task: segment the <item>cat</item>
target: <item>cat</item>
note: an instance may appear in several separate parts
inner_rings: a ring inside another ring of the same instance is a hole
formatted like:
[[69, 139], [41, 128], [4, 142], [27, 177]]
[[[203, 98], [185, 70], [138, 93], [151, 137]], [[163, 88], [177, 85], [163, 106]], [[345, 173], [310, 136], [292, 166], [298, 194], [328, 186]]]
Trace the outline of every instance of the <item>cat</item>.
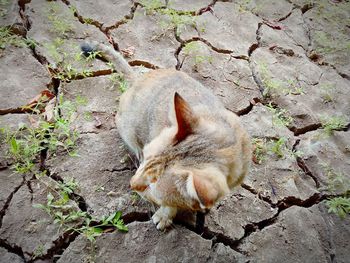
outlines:
[[225, 108], [216, 96], [199, 82], [182, 72], [174, 69], [157, 69], [141, 75], [135, 74], [132, 69], [120, 54], [112, 48], [103, 44], [91, 44], [82, 48], [83, 52], [94, 51], [100, 51], [104, 59], [113, 63], [117, 71], [122, 73], [128, 81], [129, 87], [126, 92], [121, 95], [119, 109], [116, 116], [116, 124], [121, 137], [127, 146], [138, 158], [140, 165], [130, 181], [131, 188], [139, 193], [142, 197], [160, 207], [152, 216], [152, 220], [158, 229], [162, 230], [170, 226], [178, 210], [183, 209], [197, 211], [211, 208], [216, 202], [229, 193], [232, 188], [240, 184], [247, 173], [249, 169], [251, 158], [251, 146], [249, 136], [241, 124], [238, 116]]

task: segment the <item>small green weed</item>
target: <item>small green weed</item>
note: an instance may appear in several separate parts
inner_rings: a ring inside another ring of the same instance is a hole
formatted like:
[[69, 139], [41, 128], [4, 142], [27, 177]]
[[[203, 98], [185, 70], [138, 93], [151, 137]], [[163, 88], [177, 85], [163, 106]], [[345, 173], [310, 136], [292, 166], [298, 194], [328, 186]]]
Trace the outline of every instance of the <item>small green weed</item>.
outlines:
[[253, 159], [256, 164], [260, 164], [265, 160], [267, 152], [266, 139], [258, 138], [253, 138], [252, 142], [254, 150], [253, 151]]
[[188, 57], [190, 57], [191, 58], [194, 65], [196, 67], [204, 62], [207, 62], [212, 63], [212, 56], [202, 55], [200, 53], [201, 48], [199, 43], [197, 41], [193, 41], [188, 43], [184, 46], [182, 51], [183, 51], [185, 58]]
[[295, 80], [290, 79], [286, 81], [288, 83], [287, 87], [284, 91], [289, 95], [301, 95], [305, 94], [304, 88]]
[[350, 215], [350, 198], [348, 197], [336, 197], [331, 199], [330, 199], [325, 202], [328, 207], [328, 213], [333, 213], [337, 214], [340, 218], [344, 219], [349, 213]]
[[141, 201], [141, 199], [140, 195], [136, 192], [132, 192], [131, 196], [130, 196], [133, 203], [135, 203], [139, 201], [140, 199]]
[[343, 196], [339, 196], [330, 198], [324, 202], [328, 207], [328, 212], [337, 214], [341, 218], [345, 218], [350, 212], [350, 200], [349, 196], [350, 192], [350, 179], [344, 176], [342, 172], [337, 172], [328, 164], [323, 163], [321, 165], [327, 177], [328, 181], [326, 189], [329, 193], [334, 194], [338, 192], [343, 193]]
[[6, 15], [8, 12], [8, 7], [7, 5], [9, 4], [9, 0], [0, 0], [0, 17], [2, 17], [6, 16]]
[[321, 96], [324, 102], [327, 103], [332, 102], [334, 99], [333, 95], [334, 95], [335, 86], [332, 84], [331, 84], [327, 83], [329, 84], [324, 84], [320, 86], [321, 92]]
[[280, 126], [288, 126], [293, 122], [293, 118], [290, 116], [288, 116], [288, 111], [285, 109], [278, 108], [274, 107], [270, 102], [267, 106], [268, 110], [273, 114], [272, 119], [272, 121], [273, 125]]
[[331, 193], [341, 192], [345, 192], [349, 190], [350, 188], [350, 179], [344, 176], [342, 172], [336, 171], [329, 164], [323, 163], [321, 165], [322, 169], [323, 167], [324, 172], [327, 177], [327, 186], [326, 190]]
[[159, 8], [164, 7], [164, 3], [159, 0], [141, 0], [140, 2], [145, 10], [147, 15], [151, 15], [155, 13]]
[[285, 144], [287, 140], [286, 138], [282, 137], [278, 139], [278, 140], [273, 143], [269, 149], [269, 150], [279, 158], [283, 158], [285, 154], [286, 149], [286, 145]]
[[118, 73], [114, 73], [110, 75], [109, 78], [112, 84], [111, 89], [112, 89], [117, 85], [120, 92], [123, 93], [127, 90], [128, 86], [128, 84], [126, 80], [125, 79], [122, 74]]
[[69, 193], [63, 190], [58, 192], [56, 191], [53, 195], [50, 191], [47, 196], [47, 202], [45, 205], [41, 204], [34, 204], [33, 207], [41, 209], [50, 215], [53, 219], [55, 224], [59, 224], [59, 230], [63, 228], [63, 231], [69, 231], [71, 230], [80, 233], [87, 238], [90, 242], [94, 242], [95, 238], [103, 234], [105, 229], [109, 227], [114, 227], [119, 230], [124, 232], [128, 231], [128, 229], [121, 218], [121, 213], [120, 211], [110, 214], [112, 215], [105, 216], [101, 219], [90, 216], [87, 212], [83, 212], [79, 210], [76, 206], [71, 204], [71, 201], [69, 197]]
[[43, 244], [41, 244], [37, 246], [34, 250], [33, 255], [33, 259], [37, 258], [44, 255], [44, 250], [45, 248]]
[[268, 66], [264, 63], [260, 63], [259, 66], [261, 80], [264, 86], [263, 96], [264, 98], [269, 97], [275, 94], [276, 92], [284, 90], [283, 89], [283, 85], [281, 81], [273, 79], [271, 76], [270, 72], [267, 67]]
[[161, 27], [168, 30], [171, 29], [176, 29], [176, 34], [178, 35], [189, 26], [192, 27], [196, 27], [197, 23], [196, 24], [197, 18], [198, 17], [191, 15], [191, 12], [186, 12], [184, 11], [180, 13], [177, 10], [165, 8], [166, 9], [160, 9], [160, 14], [161, 14], [166, 18], [164, 19], [159, 22]]
[[[36, 127], [21, 127], [21, 129], [12, 133], [7, 133], [6, 138], [6, 142], [8, 145], [8, 157], [13, 161], [12, 169], [17, 173], [23, 174], [31, 172], [38, 173], [38, 168], [36, 165], [38, 157], [41, 151], [47, 148], [51, 152], [55, 152], [59, 149], [65, 150], [69, 155], [74, 156], [76, 155], [75, 148], [75, 144], [78, 137], [78, 132], [71, 130], [70, 126], [71, 124], [71, 116], [76, 110], [76, 106], [68, 101], [63, 101], [63, 97], [60, 97], [60, 105], [55, 109], [54, 118], [55, 118], [54, 122], [48, 122], [42, 119], [38, 116], [37, 124]], [[59, 116], [59, 111], [63, 111], [66, 113], [65, 117]]]
[[[176, 29], [176, 33], [177, 35], [189, 26], [193, 27], [197, 27], [197, 17], [193, 15], [193, 11], [180, 11], [167, 7], [159, 0], [143, 0], [140, 2], [145, 10], [146, 15], [152, 15], [157, 13], [161, 15], [163, 19], [159, 19], [158, 24], [165, 30], [169, 30]], [[205, 30], [202, 25], [200, 32]]]
[[59, 3], [55, 2], [50, 2], [49, 5], [48, 9], [46, 10], [46, 14], [47, 18], [51, 25], [50, 31], [59, 35], [59, 36], [66, 37], [69, 32], [73, 32], [73, 28], [72, 24], [68, 23], [69, 19], [70, 19], [72, 14], [68, 12], [65, 12], [61, 7]]
[[71, 53], [67, 53], [66, 50], [65, 40], [61, 38], [57, 37], [51, 42], [45, 43], [44, 45], [49, 55], [53, 59], [53, 63], [48, 66], [51, 72], [55, 77], [63, 82], [68, 82], [74, 79], [79, 78], [83, 78], [91, 76], [92, 72], [89, 68], [89, 63], [99, 56], [101, 52], [91, 52], [88, 57], [84, 57], [80, 50], [79, 46], [72, 46], [74, 51]]
[[22, 47], [26, 46], [26, 40], [16, 35], [12, 34], [10, 28], [8, 27], [2, 27], [4, 26], [0, 27], [0, 49], [3, 49], [8, 46], [12, 45], [18, 47]]
[[323, 117], [321, 118], [321, 122], [324, 134], [327, 136], [331, 136], [332, 135], [334, 131], [339, 130], [345, 129], [347, 126], [348, 122], [347, 118], [346, 118], [342, 116], [335, 116], [331, 117]]
[[256, 138], [253, 139], [252, 142], [254, 150], [253, 151], [253, 161], [257, 164], [261, 164], [266, 160], [267, 156], [271, 157], [284, 158], [287, 156], [299, 156], [302, 154], [299, 152], [293, 151], [289, 149], [288, 150], [287, 143], [286, 145], [287, 140], [285, 137], [281, 137], [278, 139]]
[[65, 231], [74, 231], [80, 233], [87, 238], [90, 242], [94, 242], [95, 238], [103, 234], [105, 229], [109, 227], [114, 227], [121, 231], [128, 231], [128, 229], [121, 218], [121, 212], [118, 211], [107, 216], [102, 217], [102, 219], [96, 218], [91, 216], [86, 212], [81, 211], [71, 200], [71, 196], [79, 187], [77, 183], [73, 178], [62, 182], [55, 182], [54, 186], [46, 184], [41, 178], [42, 175], [35, 177], [45, 183], [50, 190], [47, 195], [47, 200], [46, 204], [34, 204], [33, 207], [38, 208], [44, 211], [52, 217], [55, 224], [59, 225], [58, 232], [62, 229]]

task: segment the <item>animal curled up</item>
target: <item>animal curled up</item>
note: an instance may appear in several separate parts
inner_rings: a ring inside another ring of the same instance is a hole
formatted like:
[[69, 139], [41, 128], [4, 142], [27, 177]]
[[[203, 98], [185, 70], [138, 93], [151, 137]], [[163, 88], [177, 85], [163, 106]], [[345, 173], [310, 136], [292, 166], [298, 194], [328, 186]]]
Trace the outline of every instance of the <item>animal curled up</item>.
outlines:
[[142, 197], [159, 206], [152, 218], [158, 229], [163, 229], [169, 226], [179, 209], [198, 211], [210, 208], [233, 188], [241, 183], [249, 169], [251, 157], [251, 143], [246, 131], [241, 124], [238, 116], [226, 109], [216, 96], [199, 82], [182, 72], [171, 69], [157, 69], [141, 75], [135, 74], [122, 56], [111, 47], [102, 44], [84, 45], [84, 52], [97, 51], [102, 54], [103, 58], [113, 63], [117, 71], [121, 72], [129, 83], [129, 89], [122, 94], [116, 120], [117, 127], [121, 137], [131, 152], [135, 154], [141, 164], [130, 181], [131, 188], [139, 193]]

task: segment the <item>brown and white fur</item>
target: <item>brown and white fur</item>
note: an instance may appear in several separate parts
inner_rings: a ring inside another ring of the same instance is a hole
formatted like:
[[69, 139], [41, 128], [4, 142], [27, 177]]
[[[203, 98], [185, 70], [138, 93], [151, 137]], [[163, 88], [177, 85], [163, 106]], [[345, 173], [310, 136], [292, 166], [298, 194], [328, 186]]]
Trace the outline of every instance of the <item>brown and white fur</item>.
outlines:
[[188, 209], [194, 211], [210, 208], [233, 188], [241, 183], [249, 168], [251, 157], [251, 147], [249, 138], [238, 117], [233, 113], [227, 110], [212, 92], [197, 81], [182, 72], [171, 69], [159, 69], [137, 76], [119, 53], [107, 46], [98, 43], [94, 49], [101, 51], [106, 59], [114, 63], [116, 70], [124, 74], [129, 83], [129, 89], [121, 96], [119, 110], [116, 117], [116, 121], [119, 133], [128, 147], [139, 159], [140, 165], [130, 182], [131, 188], [138, 192], [141, 196], [160, 207], [155, 213], [152, 218], [158, 229], [164, 229], [170, 225], [178, 209]]

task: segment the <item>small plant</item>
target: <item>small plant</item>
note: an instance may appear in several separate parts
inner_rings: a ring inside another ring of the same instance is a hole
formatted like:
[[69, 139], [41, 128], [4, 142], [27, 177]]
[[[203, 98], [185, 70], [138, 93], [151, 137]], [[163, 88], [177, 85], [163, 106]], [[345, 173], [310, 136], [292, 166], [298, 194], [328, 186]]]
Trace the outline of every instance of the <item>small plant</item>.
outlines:
[[73, 31], [73, 26], [69, 23], [68, 22], [70, 17], [67, 17], [71, 15], [69, 12], [65, 13], [62, 9], [59, 3], [55, 2], [50, 2], [48, 9], [46, 10], [46, 14], [47, 18], [51, 25], [50, 31], [59, 35], [59, 36], [66, 37], [68, 33]]
[[[91, 52], [88, 57], [84, 57], [78, 46], [72, 46], [78, 51], [68, 54], [65, 50], [65, 45], [63, 45], [67, 42], [63, 39], [58, 37], [51, 42], [43, 44], [49, 55], [53, 60], [53, 63], [48, 66], [51, 72], [55, 77], [63, 82], [68, 82], [74, 79], [79, 78], [85, 78], [93, 75], [92, 71], [88, 67], [90, 62], [100, 55], [100, 52]], [[83, 69], [77, 69], [81, 67]]]
[[321, 122], [324, 133], [326, 136], [330, 136], [332, 135], [334, 131], [339, 130], [345, 129], [347, 127], [348, 123], [347, 119], [345, 117], [341, 116], [336, 116], [332, 117], [325, 117], [321, 118]]
[[328, 181], [326, 189], [329, 193], [334, 194], [341, 192], [343, 196], [337, 196], [329, 199], [325, 201], [325, 202], [328, 207], [328, 212], [337, 214], [339, 217], [344, 218], [350, 213], [350, 200], [349, 196], [350, 192], [350, 180], [346, 177], [340, 172], [335, 171], [330, 165], [323, 163], [321, 165], [327, 177]]
[[277, 92], [282, 92], [286, 89], [283, 88], [283, 84], [282, 82], [278, 80], [272, 79], [271, 75], [265, 63], [260, 63], [259, 66], [261, 80], [264, 86], [263, 94], [262, 94], [264, 98], [265, 98], [269, 97], [273, 95]]
[[[196, 27], [197, 23], [196, 24], [197, 17], [193, 13], [195, 12], [187, 11], [180, 11], [167, 7], [159, 0], [142, 0], [140, 2], [145, 10], [146, 15], [152, 15], [156, 13], [160, 14], [164, 18], [158, 21], [159, 25], [165, 30], [170, 30], [175, 29], [177, 36], [182, 31], [188, 26]], [[201, 27], [200, 31], [204, 31], [205, 29]]]
[[45, 248], [43, 244], [41, 244], [37, 246], [34, 250], [33, 255], [33, 259], [35, 259], [44, 255], [44, 250]]
[[147, 15], [151, 15], [155, 13], [157, 9], [158, 9], [165, 6], [164, 5], [160, 0], [141, 0], [140, 2], [145, 10]]
[[113, 88], [117, 85], [120, 92], [123, 93], [127, 90], [128, 86], [128, 84], [124, 77], [120, 74], [118, 73], [114, 73], [110, 75], [109, 78], [112, 83], [112, 84], [111, 88]]
[[285, 154], [286, 149], [286, 145], [285, 144], [287, 140], [286, 138], [282, 137], [277, 140], [278, 141], [273, 142], [269, 150], [270, 151], [274, 154], [279, 158], [283, 158]]
[[[81, 211], [77, 206], [72, 203], [70, 197], [78, 187], [77, 182], [73, 179], [69, 179], [62, 182], [55, 182], [54, 186], [46, 184], [49, 189], [47, 196], [47, 200], [46, 204], [34, 204], [33, 206], [44, 211], [52, 217], [54, 223], [59, 225], [59, 232], [61, 228], [64, 231], [74, 231], [80, 233], [86, 237], [90, 242], [94, 242], [96, 237], [102, 235], [107, 227], [114, 227], [121, 231], [128, 231], [128, 229], [121, 218], [121, 214], [120, 210], [110, 215], [102, 217], [102, 219], [95, 218], [91, 216], [86, 212]], [[43, 175], [35, 177], [39, 180]]]
[[288, 81], [287, 79], [288, 87], [285, 91], [288, 95], [301, 95], [305, 94], [304, 89], [296, 80], [289, 79]]
[[211, 63], [212, 61], [212, 56], [200, 55], [200, 45], [197, 41], [193, 41], [188, 43], [183, 47], [184, 59], [187, 57], [191, 57], [191, 58], [193, 61], [194, 66], [196, 67], [202, 63], [207, 61], [207, 62]]
[[3, 26], [1, 27], [0, 28], [0, 49], [3, 49], [8, 46], [12, 45], [18, 47], [22, 47], [26, 46], [26, 40], [12, 33], [9, 27], [5, 27]]
[[265, 159], [267, 152], [266, 140], [264, 139], [259, 138], [255, 138], [252, 140], [253, 148], [254, 148], [253, 153], [253, 161], [257, 164], [261, 164]]
[[[24, 174], [30, 172], [38, 173], [38, 168], [35, 164], [37, 163], [39, 154], [42, 150], [47, 149], [52, 152], [56, 152], [58, 149], [62, 149], [72, 156], [76, 156], [75, 147], [75, 143], [78, 137], [78, 133], [70, 128], [72, 115], [76, 110], [76, 106], [68, 101], [63, 101], [62, 95], [59, 100], [60, 104], [56, 107], [54, 115], [54, 122], [48, 122], [38, 117], [39, 118], [35, 127], [22, 127], [13, 133], [8, 133], [6, 136], [6, 142], [8, 145], [8, 156], [13, 162], [12, 169], [17, 173]], [[65, 112], [65, 116], [60, 116], [59, 111]]]
[[4, 17], [7, 14], [8, 10], [7, 5], [9, 4], [9, 0], [0, 0], [0, 17]]
[[160, 13], [167, 19], [160, 21], [160, 25], [165, 29], [176, 29], [176, 34], [179, 35], [179, 33], [186, 29], [187, 26], [196, 27], [197, 23], [196, 24], [197, 17], [192, 15], [188, 10], [188, 12], [182, 11], [180, 14], [177, 10], [165, 8], [166, 9], [160, 9]]
[[333, 93], [334, 95], [334, 90], [335, 88], [333, 84], [325, 84], [320, 86], [321, 92], [321, 96], [324, 102], [327, 103], [332, 102], [334, 100]]
[[267, 106], [268, 110], [273, 114], [272, 119], [272, 120], [273, 125], [280, 126], [288, 126], [293, 122], [293, 118], [289, 116], [288, 117], [288, 112], [286, 109], [276, 108], [270, 103]]
[[321, 166], [323, 169], [328, 181], [327, 184], [327, 191], [331, 193], [341, 192], [345, 192], [349, 190], [350, 188], [350, 180], [343, 175], [343, 173], [335, 171], [329, 164], [323, 163], [322, 162]]
[[139, 194], [136, 192], [132, 192], [131, 196], [130, 196], [133, 203], [134, 203], [138, 202], [141, 198]]
[[348, 197], [336, 197], [331, 199], [330, 199], [325, 202], [328, 207], [328, 213], [333, 213], [337, 214], [340, 218], [344, 219], [349, 213], [350, 215], [350, 198]]

